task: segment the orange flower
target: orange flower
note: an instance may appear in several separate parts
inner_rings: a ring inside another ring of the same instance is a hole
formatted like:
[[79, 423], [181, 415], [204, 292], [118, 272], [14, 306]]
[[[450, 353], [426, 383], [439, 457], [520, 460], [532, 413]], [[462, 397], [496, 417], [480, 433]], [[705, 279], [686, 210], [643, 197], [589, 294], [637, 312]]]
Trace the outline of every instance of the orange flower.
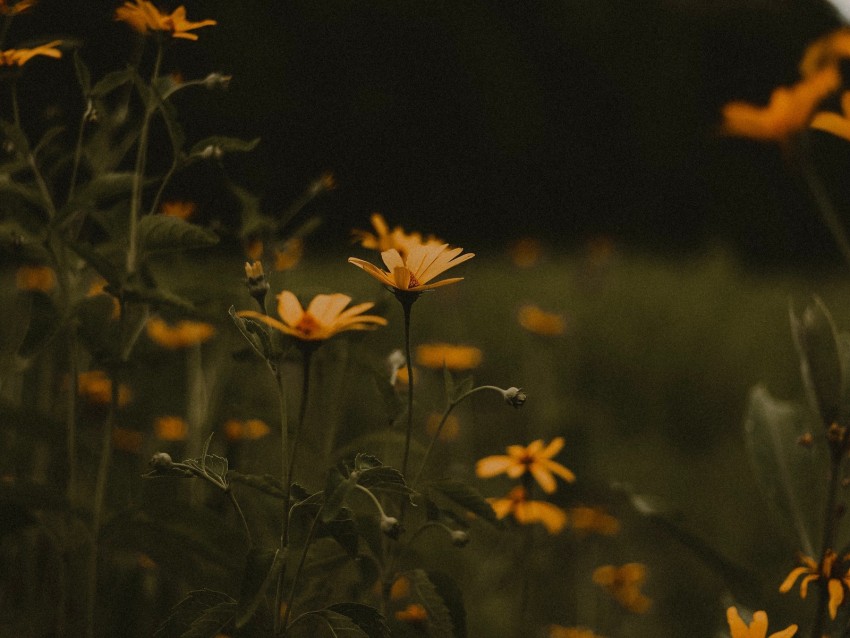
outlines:
[[279, 272], [289, 270], [295, 267], [299, 262], [303, 255], [304, 243], [302, 239], [298, 238], [293, 238], [284, 242], [282, 250], [275, 250], [274, 257], [274, 270]]
[[[100, 370], [94, 370], [85, 372], [79, 374], [77, 383], [79, 395], [91, 403], [98, 404], [107, 404], [111, 402], [112, 382], [105, 372]], [[120, 383], [118, 391], [118, 403], [119, 407], [123, 407], [130, 402], [131, 398], [130, 389], [125, 385]]]
[[348, 296], [341, 293], [316, 295], [305, 311], [296, 296], [292, 292], [284, 290], [278, 296], [278, 313], [284, 321], [282, 322], [255, 311], [240, 311], [236, 315], [258, 320], [284, 333], [305, 341], [323, 341], [343, 331], [372, 329], [379, 325], [387, 325], [386, 319], [376, 315], [367, 315], [361, 314], [374, 306], [372, 302], [362, 303], [345, 309], [352, 299]]
[[836, 618], [837, 610], [844, 600], [844, 587], [850, 587], [850, 569], [846, 569], [846, 562], [850, 558], [850, 554], [844, 556], [839, 564], [837, 555], [833, 550], [827, 549], [820, 565], [813, 558], [801, 554], [798, 559], [802, 564], [791, 571], [780, 586], [779, 591], [784, 594], [789, 591], [800, 576], [804, 576], [800, 581], [800, 598], [806, 598], [809, 583], [816, 580], [823, 579], [827, 580], [827, 587], [829, 594], [829, 612], [832, 619]]
[[824, 111], [817, 113], [813, 118], [810, 126], [815, 129], [821, 130], [850, 141], [850, 91], [845, 91], [841, 97], [841, 104], [842, 114]]
[[418, 603], [410, 603], [402, 610], [396, 611], [394, 615], [397, 620], [404, 622], [419, 624], [420, 623], [424, 623], [428, 618], [428, 613], [424, 606]]
[[189, 430], [189, 424], [183, 419], [176, 416], [163, 416], [156, 419], [154, 428], [157, 438], [164, 441], [182, 441], [187, 439]]
[[[753, 615], [753, 619], [749, 626], [744, 623], [735, 607], [729, 607], [727, 610], [727, 621], [729, 625], [731, 634], [731, 638], [765, 638], [767, 634], [768, 620], [766, 613], [763, 611], [756, 611]], [[772, 634], [768, 638], [790, 638], [796, 634], [798, 626], [793, 624], [783, 630]]]
[[139, 453], [143, 444], [143, 436], [141, 432], [135, 430], [118, 427], [114, 427], [111, 434], [113, 447], [114, 449], [134, 454]]
[[596, 634], [589, 629], [582, 627], [564, 627], [557, 625], [551, 625], [548, 629], [548, 638], [604, 638], [601, 636]]
[[26, 49], [11, 49], [0, 52], [0, 66], [22, 66], [35, 56], [44, 56], [57, 59], [62, 57], [62, 53], [57, 47], [63, 42], [60, 40], [56, 40], [34, 48]]
[[0, 15], [9, 16], [17, 15], [26, 11], [36, 4], [37, 0], [19, 0], [11, 4], [5, 0], [0, 0]]
[[209, 323], [184, 320], [178, 322], [172, 326], [160, 318], [154, 317], [148, 320], [146, 327], [148, 337], [157, 344], [168, 349], [179, 349], [203, 343], [210, 339], [215, 333], [215, 328]]
[[514, 265], [520, 268], [531, 268], [539, 262], [543, 252], [542, 245], [538, 239], [525, 237], [517, 240], [510, 245], [508, 249], [508, 255]]
[[569, 511], [571, 527], [577, 531], [584, 534], [593, 533], [608, 536], [616, 535], [620, 529], [620, 522], [615, 518], [600, 508], [582, 506], [578, 506], [573, 508]]
[[592, 576], [593, 582], [605, 588], [612, 597], [627, 610], [636, 613], [644, 613], [648, 611], [651, 605], [652, 601], [641, 593], [640, 588], [646, 578], [646, 567], [639, 563], [628, 563], [618, 567], [608, 565], [599, 567], [594, 571]]
[[193, 40], [198, 40], [198, 35], [188, 32], [202, 27], [216, 25], [217, 21], [209, 19], [196, 22], [189, 22], [186, 18], [186, 10], [184, 6], [180, 6], [170, 14], [161, 13], [152, 3], [146, 0], [134, 0], [133, 2], [127, 1], [115, 11], [115, 20], [126, 22], [132, 29], [146, 36], [151, 31], [160, 31], [170, 33], [172, 37]]
[[563, 334], [566, 330], [566, 320], [563, 315], [544, 311], [536, 305], [526, 304], [519, 309], [518, 316], [518, 321], [521, 327], [532, 333], [544, 336], [558, 336]]
[[56, 277], [55, 273], [51, 268], [41, 265], [33, 266], [27, 265], [18, 268], [15, 276], [16, 286], [19, 290], [26, 291], [36, 291], [46, 293], [51, 291], [56, 286]]
[[166, 216], [175, 217], [184, 220], [188, 219], [197, 211], [197, 203], [186, 201], [173, 200], [164, 202], [160, 208], [160, 213]]
[[445, 367], [451, 370], [467, 370], [477, 367], [482, 361], [482, 351], [474, 346], [455, 345], [444, 343], [431, 343], [418, 346], [416, 352], [416, 362], [425, 367], [435, 369], [441, 369]]
[[[458, 418], [450, 414], [447, 418], [440, 433], [439, 440], [444, 442], [448, 442], [456, 440], [460, 433], [460, 422]], [[438, 413], [432, 413], [428, 418], [426, 425], [426, 431], [431, 438], [436, 434], [439, 424], [442, 419], [442, 414]]]
[[461, 255], [463, 248], [449, 248], [447, 244], [438, 245], [424, 244], [416, 244], [410, 248], [404, 257], [397, 249], [392, 248], [381, 253], [381, 257], [389, 271], [384, 271], [367, 261], [352, 257], [347, 260], [363, 270], [383, 284], [398, 291], [405, 292], [421, 292], [461, 281], [463, 278], [451, 278], [429, 284], [428, 282], [449, 269], [474, 257], [473, 253]]
[[443, 243], [432, 235], [423, 241], [421, 233], [406, 233], [401, 226], [397, 226], [391, 230], [382, 215], [374, 212], [370, 217], [375, 233], [356, 229], [351, 232], [355, 242], [359, 242], [362, 247], [383, 252], [393, 248], [403, 255], [407, 254], [412, 247], [420, 244], [431, 245], [439, 245]]
[[256, 261], [260, 259], [264, 252], [264, 244], [262, 240], [257, 238], [253, 238], [246, 243], [245, 248], [245, 253], [252, 261]]
[[556, 437], [545, 448], [542, 439], [535, 440], [526, 447], [519, 445], [511, 445], [507, 447], [508, 455], [496, 455], [483, 458], [476, 463], [476, 475], [481, 478], [489, 478], [505, 472], [511, 478], [517, 479], [528, 471], [546, 493], [552, 493], [556, 491], [556, 483], [553, 473], [571, 483], [577, 479], [572, 471], [560, 464], [551, 460], [564, 446], [564, 437]]
[[269, 434], [271, 430], [267, 424], [261, 420], [257, 419], [251, 419], [244, 421], [234, 419], [230, 419], [224, 425], [224, 429], [226, 438], [231, 441], [254, 440], [261, 438]]
[[503, 498], [487, 498], [499, 520], [511, 514], [517, 522], [524, 525], [542, 523], [549, 533], [553, 535], [559, 533], [567, 523], [567, 514], [560, 508], [545, 501], [529, 500], [525, 489], [521, 486], [516, 486]]

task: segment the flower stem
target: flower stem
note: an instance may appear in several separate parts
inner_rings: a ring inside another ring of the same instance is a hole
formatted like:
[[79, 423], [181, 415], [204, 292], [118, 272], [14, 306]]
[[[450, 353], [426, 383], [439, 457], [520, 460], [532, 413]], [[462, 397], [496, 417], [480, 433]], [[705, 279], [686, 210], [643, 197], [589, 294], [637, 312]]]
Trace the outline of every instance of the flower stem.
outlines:
[[401, 470], [402, 475], [406, 477], [412, 436], [413, 422], [413, 407], [414, 385], [413, 368], [411, 356], [410, 337], [410, 327], [412, 306], [416, 298], [405, 295], [398, 297], [402, 305], [404, 316], [404, 333], [406, 365], [408, 381], [407, 424], [405, 441], [405, 445]]
[[[281, 355], [277, 361], [274, 367], [279, 402], [281, 443], [281, 479], [284, 497], [283, 517], [281, 530], [280, 545], [281, 553], [286, 551], [288, 540], [288, 527], [290, 508], [290, 485], [288, 481], [289, 475], [287, 462], [288, 458], [288, 430], [286, 396], [282, 368], [283, 364]], [[279, 635], [281, 625], [280, 608], [282, 597], [283, 577], [285, 569], [285, 564], [278, 575], [275, 597], [274, 618], [274, 634]]]
[[249, 526], [248, 527], [247, 521], [241, 508], [231, 489], [227, 489], [226, 492], [242, 522], [245, 532], [247, 541], [249, 548], [252, 546], [252, 539]]
[[314, 537], [324, 507], [320, 507], [313, 520], [294, 575], [282, 622], [282, 628], [285, 636], [289, 620], [300, 577], [303, 570], [310, 545]]

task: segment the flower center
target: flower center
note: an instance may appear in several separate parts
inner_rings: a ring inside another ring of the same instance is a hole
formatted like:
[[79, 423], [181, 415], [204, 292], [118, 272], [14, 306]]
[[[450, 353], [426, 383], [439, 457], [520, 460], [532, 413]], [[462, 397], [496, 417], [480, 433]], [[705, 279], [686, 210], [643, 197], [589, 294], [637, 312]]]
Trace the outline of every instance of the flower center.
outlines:
[[420, 285], [420, 283], [416, 278], [413, 273], [410, 273], [410, 275], [408, 287], [409, 288], [415, 287]]
[[321, 326], [314, 316], [308, 313], [304, 312], [298, 322], [294, 327], [295, 330], [302, 334], [305, 338], [309, 338], [313, 336]]

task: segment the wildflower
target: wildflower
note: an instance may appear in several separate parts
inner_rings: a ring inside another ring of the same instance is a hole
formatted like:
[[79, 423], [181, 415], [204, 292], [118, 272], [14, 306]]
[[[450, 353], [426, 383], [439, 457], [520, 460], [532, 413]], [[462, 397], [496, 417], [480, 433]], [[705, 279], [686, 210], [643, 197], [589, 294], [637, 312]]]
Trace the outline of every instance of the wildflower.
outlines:
[[850, 141], [850, 91], [845, 91], [841, 97], [841, 106], [842, 114], [824, 111], [817, 113], [812, 120], [810, 127], [816, 129], [821, 130]]
[[540, 241], [534, 238], [526, 237], [515, 241], [508, 247], [508, 255], [513, 264], [520, 268], [531, 268], [539, 262], [543, 251]]
[[382, 215], [374, 212], [369, 218], [376, 233], [356, 229], [351, 232], [355, 242], [359, 242], [362, 247], [377, 250], [381, 252], [394, 249], [403, 255], [407, 254], [412, 247], [421, 244], [437, 246], [443, 243], [432, 235], [423, 241], [421, 233], [406, 233], [401, 226], [397, 226], [391, 230]]
[[188, 437], [189, 425], [184, 419], [176, 416], [163, 416], [156, 419], [154, 424], [154, 428], [157, 438], [166, 441], [183, 441]]
[[203, 343], [210, 339], [215, 333], [215, 328], [209, 323], [184, 320], [178, 322], [172, 326], [160, 318], [155, 317], [148, 320], [146, 327], [148, 337], [157, 344], [168, 349], [179, 349]]
[[173, 462], [172, 458], [169, 454], [162, 452], [158, 452], [152, 456], [149, 462], [150, 466], [157, 470], [163, 469], [167, 469], [173, 466]]
[[551, 625], [548, 629], [548, 638], [603, 638], [603, 637], [584, 627], [565, 627], [557, 625]]
[[[448, 415], [439, 436], [439, 440], [445, 442], [455, 441], [458, 437], [460, 432], [460, 420], [452, 414]], [[426, 432], [432, 437], [437, 433], [437, 429], [443, 417], [441, 413], [432, 413], [428, 418], [426, 425]]]
[[543, 336], [558, 336], [563, 334], [566, 330], [566, 320], [563, 315], [544, 311], [536, 305], [526, 304], [519, 309], [518, 316], [518, 321], [521, 327], [530, 332]]
[[224, 425], [225, 436], [229, 441], [254, 440], [264, 437], [270, 433], [270, 428], [266, 423], [258, 419], [249, 419], [245, 421], [234, 419], [230, 419]]
[[517, 409], [523, 406], [527, 399], [527, 394], [519, 388], [511, 387], [503, 391], [503, 397], [506, 403], [512, 407], [517, 408]]
[[542, 523], [549, 533], [553, 535], [559, 533], [567, 523], [567, 514], [560, 508], [548, 502], [528, 499], [526, 490], [521, 486], [516, 486], [503, 498], [487, 498], [499, 520], [511, 514], [517, 522], [524, 525], [538, 523]]
[[292, 238], [283, 243], [282, 250], [275, 250], [274, 259], [274, 270], [279, 272], [289, 270], [295, 267], [299, 262], [303, 255], [304, 243], [302, 239], [298, 238]]
[[263, 241], [257, 238], [253, 238], [246, 243], [245, 250], [246, 256], [253, 261], [259, 260], [262, 256], [264, 252], [264, 246]]
[[397, 620], [410, 623], [424, 623], [428, 618], [428, 613], [424, 606], [418, 603], [410, 603], [402, 610], [396, 611], [394, 615]]
[[489, 478], [505, 472], [510, 478], [518, 478], [528, 471], [546, 493], [553, 493], [556, 489], [556, 483], [553, 473], [571, 483], [577, 479], [572, 471], [560, 464], [551, 460], [563, 447], [564, 441], [563, 437], [556, 437], [545, 448], [542, 439], [535, 440], [526, 447], [519, 445], [511, 445], [506, 448], [508, 454], [491, 456], [480, 459], [476, 465], [476, 475], [481, 478]]
[[615, 518], [600, 508], [583, 506], [576, 506], [569, 511], [570, 523], [571, 527], [577, 531], [584, 534], [593, 533], [608, 536], [612, 536], [618, 534], [620, 527], [620, 522]]
[[5, 66], [22, 66], [35, 56], [44, 56], [57, 59], [62, 57], [62, 52], [57, 47], [63, 42], [60, 40], [56, 40], [34, 48], [24, 49], [9, 49], [4, 51], [0, 51], [0, 67]]
[[172, 201], [167, 201], [162, 204], [160, 208], [160, 213], [166, 216], [174, 217], [184, 220], [188, 219], [197, 211], [197, 204], [193, 202], [176, 200]]
[[111, 433], [113, 448], [122, 451], [134, 454], [139, 452], [143, 444], [143, 437], [141, 432], [130, 429], [118, 427], [114, 427]]
[[0, 15], [7, 16], [15, 16], [28, 10], [36, 4], [37, 0], [19, 0], [11, 4], [6, 0], [0, 0]]
[[325, 172], [318, 178], [311, 183], [309, 189], [310, 196], [316, 196], [323, 192], [332, 190], [336, 188], [336, 182], [333, 174], [329, 172]]
[[215, 72], [209, 74], [203, 79], [203, 86], [209, 90], [218, 89], [227, 90], [232, 79], [232, 76]]
[[115, 20], [126, 22], [132, 29], [145, 36], [151, 31], [160, 31], [170, 33], [172, 37], [193, 40], [197, 40], [198, 36], [190, 31], [207, 26], [212, 26], [218, 23], [214, 20], [208, 19], [197, 22], [189, 22], [186, 18], [186, 8], [181, 5], [170, 14], [161, 13], [152, 3], [146, 0], [133, 0], [133, 2], [127, 1], [115, 11]]
[[843, 563], [850, 559], [850, 555], [845, 555], [839, 565], [837, 554], [829, 548], [825, 553], [820, 564], [809, 556], [800, 555], [799, 560], [802, 564], [791, 571], [780, 586], [779, 591], [784, 594], [789, 591], [800, 576], [804, 576], [800, 581], [800, 598], [806, 598], [809, 583], [816, 580], [823, 579], [827, 580], [827, 587], [829, 594], [829, 612], [832, 619], [836, 617], [837, 610], [844, 600], [844, 586], [850, 587], [850, 570], [846, 569]]
[[447, 368], [451, 370], [467, 370], [477, 367], [482, 361], [482, 351], [474, 346], [455, 345], [444, 343], [431, 343], [418, 346], [416, 352], [416, 362], [424, 367], [436, 369]]
[[392, 584], [390, 591], [390, 598], [393, 600], [399, 600], [408, 597], [410, 594], [410, 581], [408, 577], [404, 576], [399, 576]]
[[448, 244], [436, 245], [417, 244], [411, 247], [404, 258], [397, 249], [392, 248], [381, 253], [382, 260], [388, 269], [386, 272], [367, 261], [351, 257], [348, 261], [366, 272], [380, 282], [398, 292], [416, 293], [458, 282], [463, 278], [451, 278], [431, 283], [427, 283], [449, 269], [474, 257], [473, 253], [461, 255], [463, 248], [449, 248]]
[[375, 306], [372, 302], [361, 303], [346, 309], [352, 298], [341, 293], [316, 295], [305, 311], [296, 296], [292, 292], [284, 290], [278, 296], [278, 313], [284, 322], [254, 311], [241, 311], [236, 314], [242, 317], [249, 317], [262, 322], [284, 333], [295, 337], [303, 341], [323, 341], [343, 331], [372, 329], [378, 325], [386, 325], [386, 319], [376, 315], [367, 315], [361, 314]]
[[640, 588], [646, 578], [646, 567], [640, 563], [628, 563], [618, 567], [607, 565], [599, 567], [593, 572], [592, 578], [593, 582], [605, 588], [612, 597], [627, 610], [636, 613], [644, 613], [648, 611], [652, 601], [641, 593]]
[[[107, 404], [111, 402], [112, 386], [112, 381], [103, 370], [93, 370], [79, 374], [77, 380], [78, 391], [79, 395], [94, 404]], [[123, 384], [119, 384], [118, 395], [118, 404], [121, 408], [130, 402], [131, 396], [129, 388]]]
[[16, 286], [18, 290], [25, 291], [34, 291], [46, 293], [50, 292], [56, 285], [56, 277], [55, 273], [51, 268], [41, 265], [27, 265], [18, 268], [15, 275]]
[[[753, 615], [753, 619], [748, 627], [741, 618], [738, 611], [734, 606], [727, 609], [727, 620], [731, 634], [731, 638], [764, 638], [767, 636], [768, 620], [766, 613], [763, 611], [756, 611]], [[772, 634], [767, 638], [789, 638], [797, 633], [798, 626], [793, 624], [783, 630]]]
[[141, 568], [147, 570], [151, 570], [156, 568], [157, 564], [151, 557], [141, 552], [137, 554], [137, 565]]

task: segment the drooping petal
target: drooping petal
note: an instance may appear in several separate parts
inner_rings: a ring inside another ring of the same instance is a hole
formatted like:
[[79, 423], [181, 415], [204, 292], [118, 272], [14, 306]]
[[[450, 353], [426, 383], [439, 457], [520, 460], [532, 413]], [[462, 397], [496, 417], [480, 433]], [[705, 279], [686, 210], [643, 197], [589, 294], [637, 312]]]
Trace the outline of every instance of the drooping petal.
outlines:
[[564, 446], [565, 441], [564, 438], [559, 436], [554, 438], [543, 450], [539, 452], [539, 456], [550, 459], [559, 453]]
[[576, 478], [575, 474], [570, 470], [564, 466], [554, 461], [545, 460], [540, 462], [541, 465], [545, 467], [549, 471], [555, 473], [569, 483], [575, 482]]
[[727, 620], [730, 630], [731, 638], [749, 638], [749, 631], [746, 625], [740, 616], [738, 610], [734, 607], [729, 607], [727, 610]]
[[753, 619], [750, 625], [749, 630], [750, 638], [765, 638], [767, 633], [768, 623], [767, 614], [763, 611], [756, 611], [753, 615]]
[[295, 294], [287, 290], [283, 290], [278, 296], [278, 314], [286, 324], [293, 327], [297, 325], [304, 313], [302, 306]]
[[769, 638], [790, 638], [796, 634], [798, 627], [795, 623], [785, 629], [774, 633], [769, 636]]
[[781, 584], [779, 588], [779, 593], [786, 593], [792, 588], [796, 580], [804, 573], [809, 573], [809, 568], [800, 566], [792, 569], [785, 579]]
[[394, 286], [394, 281], [388, 274], [370, 262], [358, 258], [350, 257], [348, 262], [360, 268], [383, 284], [389, 286]]
[[840, 606], [844, 598], [844, 590], [841, 581], [833, 578], [828, 581], [829, 601], [829, 612], [831, 619], [835, 619], [838, 607]]
[[532, 464], [529, 469], [532, 475], [540, 486], [547, 494], [551, 494], [555, 492], [557, 488], [557, 485], [555, 480], [551, 473], [539, 464]]
[[808, 586], [810, 582], [817, 580], [820, 576], [817, 574], [809, 574], [802, 579], [800, 583], [800, 594], [801, 598], [806, 598]]
[[501, 455], [495, 455], [479, 459], [476, 464], [476, 475], [481, 478], [489, 478], [505, 472], [511, 467], [515, 465], [514, 459], [509, 456]]

